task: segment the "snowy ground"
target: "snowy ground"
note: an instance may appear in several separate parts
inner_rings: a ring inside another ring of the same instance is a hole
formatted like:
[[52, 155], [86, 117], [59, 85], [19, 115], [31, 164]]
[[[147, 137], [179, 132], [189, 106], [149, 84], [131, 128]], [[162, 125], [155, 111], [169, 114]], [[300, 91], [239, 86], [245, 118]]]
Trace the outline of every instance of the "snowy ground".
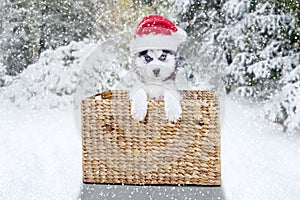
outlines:
[[45, 111], [19, 110], [11, 106], [1, 105], [0, 114], [0, 199], [10, 200], [29, 199], [61, 200], [72, 199], [163, 199], [212, 199], [243, 200], [290, 199], [295, 200], [300, 198], [300, 140], [299, 135], [292, 138], [286, 136], [276, 129], [273, 125], [266, 122], [261, 118], [257, 117], [256, 110], [248, 106], [241, 106], [230, 100], [226, 100], [226, 115], [222, 135], [222, 187], [214, 187], [132, 186], [85, 185], [81, 184], [81, 149], [79, 137], [76, 128], [72, 109], [64, 111]]

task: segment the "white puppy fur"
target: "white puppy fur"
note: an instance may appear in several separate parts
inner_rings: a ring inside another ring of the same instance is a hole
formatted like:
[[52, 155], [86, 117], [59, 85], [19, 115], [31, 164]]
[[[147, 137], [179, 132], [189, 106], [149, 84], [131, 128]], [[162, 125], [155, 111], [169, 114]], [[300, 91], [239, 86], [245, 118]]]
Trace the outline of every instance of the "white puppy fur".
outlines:
[[134, 72], [136, 76], [135, 81], [132, 88], [130, 92], [131, 108], [131, 113], [134, 119], [141, 121], [144, 119], [147, 113], [147, 100], [159, 100], [163, 99], [165, 103], [165, 112], [167, 117], [169, 121], [177, 121], [182, 113], [182, 109], [180, 103], [181, 97], [180, 93], [176, 88], [175, 84], [176, 66], [176, 57], [175, 53], [169, 51], [161, 50], [149, 50], [138, 53], [133, 59]]

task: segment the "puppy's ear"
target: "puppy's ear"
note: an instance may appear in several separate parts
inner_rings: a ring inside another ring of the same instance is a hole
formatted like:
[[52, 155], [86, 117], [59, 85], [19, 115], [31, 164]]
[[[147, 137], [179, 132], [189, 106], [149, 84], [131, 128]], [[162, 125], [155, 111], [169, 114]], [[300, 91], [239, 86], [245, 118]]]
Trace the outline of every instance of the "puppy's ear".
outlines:
[[145, 51], [139, 52], [138, 55], [139, 57], [144, 56], [146, 55], [148, 51], [146, 49]]

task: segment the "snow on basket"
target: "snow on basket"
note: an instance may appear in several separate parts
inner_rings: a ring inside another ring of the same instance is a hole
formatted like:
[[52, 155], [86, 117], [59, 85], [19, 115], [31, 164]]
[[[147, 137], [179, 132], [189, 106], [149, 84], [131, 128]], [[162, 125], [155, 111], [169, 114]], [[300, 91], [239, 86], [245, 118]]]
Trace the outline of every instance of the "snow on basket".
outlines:
[[181, 118], [176, 123], [168, 121], [164, 111], [164, 100], [148, 100], [148, 112], [145, 120], [140, 122], [133, 119], [130, 113], [130, 102], [127, 91], [119, 90], [114, 90], [101, 93], [83, 100], [81, 105], [82, 119], [83, 171], [83, 182], [88, 183], [145, 184], [184, 184], [207, 185], [221, 185], [220, 140], [219, 107], [219, 101], [217, 95], [212, 91], [183, 91], [184, 98], [181, 102], [183, 112]]

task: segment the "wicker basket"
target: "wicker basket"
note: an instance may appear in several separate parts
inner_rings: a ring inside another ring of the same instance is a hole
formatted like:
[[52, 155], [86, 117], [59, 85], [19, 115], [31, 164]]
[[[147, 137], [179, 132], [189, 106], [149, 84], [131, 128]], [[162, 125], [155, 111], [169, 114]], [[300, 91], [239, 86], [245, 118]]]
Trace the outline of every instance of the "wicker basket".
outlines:
[[184, 91], [184, 99], [181, 103], [183, 112], [180, 120], [175, 123], [168, 122], [164, 110], [164, 102], [159, 100], [152, 100], [148, 101], [148, 112], [144, 121], [138, 122], [131, 117], [130, 110], [130, 102], [126, 91], [117, 90], [115, 91], [108, 91], [83, 100], [81, 108], [82, 114], [83, 171], [83, 182], [88, 183], [107, 183], [130, 184], [178, 184], [213, 185], [220, 185], [221, 181], [220, 150], [219, 100], [213, 91]]

